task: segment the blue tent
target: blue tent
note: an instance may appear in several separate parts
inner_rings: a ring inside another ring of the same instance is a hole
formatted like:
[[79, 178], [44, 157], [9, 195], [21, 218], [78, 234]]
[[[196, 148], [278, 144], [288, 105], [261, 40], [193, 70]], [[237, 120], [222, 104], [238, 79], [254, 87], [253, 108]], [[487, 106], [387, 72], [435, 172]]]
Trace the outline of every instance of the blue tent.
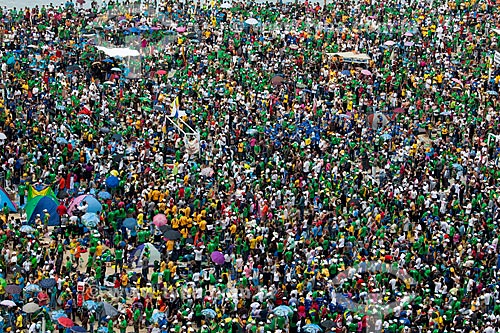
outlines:
[[2, 209], [3, 208], [5, 203], [6, 203], [11, 212], [17, 212], [17, 210], [16, 206], [11, 200], [9, 196], [6, 191], [2, 188], [0, 186], [0, 209]]
[[29, 200], [26, 206], [26, 211], [27, 219], [29, 223], [34, 223], [34, 222], [38, 213], [42, 218], [44, 215], [43, 209], [47, 209], [47, 212], [51, 215], [48, 224], [50, 226], [54, 226], [59, 225], [59, 217], [57, 211], [58, 203], [52, 198], [48, 196], [37, 196], [30, 200]]

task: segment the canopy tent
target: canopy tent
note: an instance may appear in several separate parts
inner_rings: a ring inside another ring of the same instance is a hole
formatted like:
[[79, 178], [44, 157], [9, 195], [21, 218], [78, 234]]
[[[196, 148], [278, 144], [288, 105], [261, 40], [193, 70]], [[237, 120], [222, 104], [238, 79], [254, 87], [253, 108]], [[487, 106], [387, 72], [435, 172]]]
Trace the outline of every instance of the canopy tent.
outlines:
[[17, 208], [14, 202], [13, 203], [6, 191], [1, 187], [0, 188], [0, 208], [3, 208], [5, 204], [6, 204], [10, 211], [11, 212], [17, 212]]
[[147, 251], [146, 249], [150, 250], [149, 251], [149, 266], [153, 266], [155, 261], [161, 262], [161, 255], [160, 253], [153, 244], [149, 243], [144, 243], [146, 244], [139, 245], [131, 254], [130, 259], [130, 263], [135, 263], [137, 268], [142, 266], [142, 258], [143, 254]]
[[59, 224], [59, 217], [57, 213], [58, 202], [54, 199], [48, 196], [37, 196], [27, 202], [26, 207], [26, 213], [27, 219], [29, 223], [33, 224], [38, 213], [42, 219], [44, 214], [45, 208], [50, 215], [48, 226], [54, 226]]
[[336, 53], [327, 53], [328, 56], [335, 56], [340, 57], [342, 58], [344, 62], [353, 63], [361, 63], [366, 64], [371, 58], [367, 54], [351, 52], [338, 52]]

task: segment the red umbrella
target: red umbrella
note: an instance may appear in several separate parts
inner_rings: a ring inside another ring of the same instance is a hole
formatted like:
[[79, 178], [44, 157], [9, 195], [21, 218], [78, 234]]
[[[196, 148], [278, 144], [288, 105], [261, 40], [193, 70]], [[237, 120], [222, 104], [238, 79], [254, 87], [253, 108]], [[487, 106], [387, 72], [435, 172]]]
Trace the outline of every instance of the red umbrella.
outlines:
[[393, 111], [393, 113], [403, 113], [405, 112], [403, 108], [395, 108]]
[[159, 70], [155, 73], [159, 75], [164, 75], [168, 73], [164, 70]]
[[58, 319], [58, 323], [62, 326], [66, 328], [70, 328], [74, 326], [74, 324], [72, 320], [66, 317], [61, 317]]

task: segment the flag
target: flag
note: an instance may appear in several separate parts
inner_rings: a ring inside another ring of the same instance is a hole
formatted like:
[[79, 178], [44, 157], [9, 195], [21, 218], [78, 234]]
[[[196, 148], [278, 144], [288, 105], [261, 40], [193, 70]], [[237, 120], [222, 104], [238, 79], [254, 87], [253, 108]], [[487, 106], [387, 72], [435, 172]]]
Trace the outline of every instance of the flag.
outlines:
[[170, 117], [178, 118], [179, 116], [179, 98], [180, 97], [176, 96], [173, 101], [172, 101], [170, 106], [171, 112]]
[[34, 186], [30, 185], [28, 188], [28, 200], [30, 200], [33, 198], [37, 196], [49, 196], [53, 198], [53, 199], [57, 199], [55, 194], [50, 186], [39, 186], [38, 184], [36, 189]]

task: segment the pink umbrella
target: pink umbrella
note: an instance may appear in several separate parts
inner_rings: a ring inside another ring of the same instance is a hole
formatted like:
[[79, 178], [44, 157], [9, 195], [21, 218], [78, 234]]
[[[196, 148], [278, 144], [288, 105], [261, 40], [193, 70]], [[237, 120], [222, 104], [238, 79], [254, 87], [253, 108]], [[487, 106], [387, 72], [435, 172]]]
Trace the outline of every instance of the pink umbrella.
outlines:
[[405, 112], [403, 108], [395, 108], [393, 111], [393, 113], [403, 113]]
[[369, 76], [373, 75], [372, 74], [369, 70], [363, 70], [362, 69], [361, 74]]
[[378, 17], [373, 15], [372, 16], [368, 16], [367, 18], [371, 19], [375, 19]]
[[220, 252], [219, 251], [215, 251], [211, 253], [211, 258], [214, 263], [218, 265], [222, 265], [225, 261], [224, 255]]
[[406, 32], [404, 35], [404, 36], [411, 37], [413, 36], [413, 33], [409, 32]]
[[176, 30], [177, 32], [182, 33], [186, 31], [186, 27], [177, 27]]
[[74, 322], [69, 318], [65, 317], [61, 317], [58, 319], [58, 323], [62, 326], [66, 328], [70, 328], [74, 326]]
[[405, 41], [404, 46], [410, 47], [414, 45], [414, 42], [406, 42]]
[[462, 85], [463, 84], [462, 81], [456, 78], [452, 78], [452, 81], [458, 84]]
[[156, 73], [156, 74], [161, 75], [165, 75], [167, 72], [164, 70], [158, 70]]
[[396, 44], [396, 42], [392, 41], [387, 41], [383, 44], [387, 46], [392, 46]]
[[163, 214], [157, 214], [153, 219], [153, 224], [157, 226], [158, 227], [160, 227], [167, 224], [167, 219], [165, 215]]

